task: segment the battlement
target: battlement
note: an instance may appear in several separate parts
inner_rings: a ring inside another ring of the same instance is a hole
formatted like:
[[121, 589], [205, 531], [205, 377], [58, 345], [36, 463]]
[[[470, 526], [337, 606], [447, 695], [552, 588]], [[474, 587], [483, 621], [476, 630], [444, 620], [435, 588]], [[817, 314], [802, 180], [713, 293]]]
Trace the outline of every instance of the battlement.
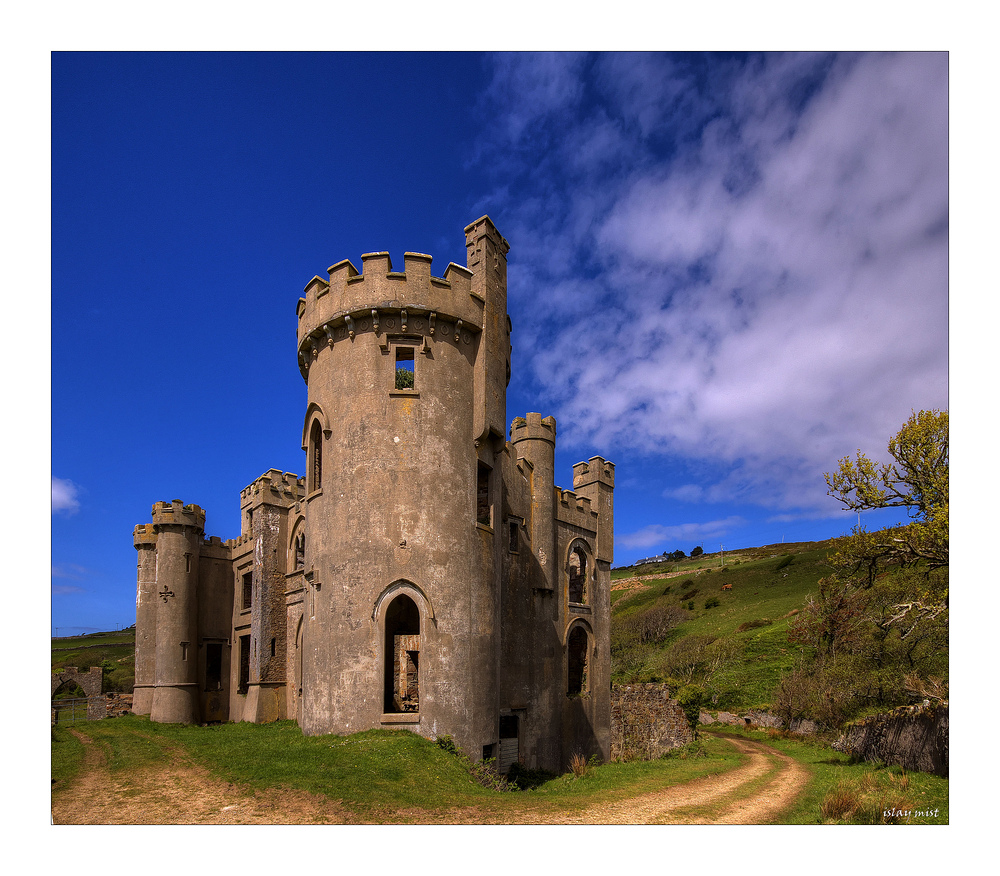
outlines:
[[249, 505], [258, 505], [266, 502], [287, 505], [293, 504], [305, 496], [305, 478], [275, 469], [271, 469], [259, 477], [240, 492], [240, 507], [244, 508]]
[[203, 531], [207, 513], [197, 505], [185, 504], [180, 500], [173, 500], [169, 502], [157, 502], [152, 507], [153, 526], [174, 525], [189, 526]]
[[613, 488], [615, 480], [615, 465], [599, 456], [594, 456], [587, 462], [579, 462], [573, 465], [573, 485], [575, 490], [595, 482], [601, 483]]
[[522, 417], [515, 417], [511, 424], [510, 433], [511, 443], [515, 444], [520, 441], [533, 439], [542, 440], [555, 444], [556, 434], [556, 421], [554, 417], [548, 416], [543, 419], [539, 413], [531, 412]]
[[134, 545], [137, 549], [142, 546], [155, 546], [157, 535], [153, 524], [139, 524], [134, 527], [133, 535]]
[[299, 300], [297, 308], [300, 361], [307, 362], [309, 349], [344, 338], [353, 339], [357, 332], [373, 330], [377, 333], [394, 329], [397, 320], [405, 322], [407, 318], [424, 317], [428, 320], [429, 334], [434, 335], [435, 324], [460, 322], [463, 329], [482, 331], [484, 300], [472, 287], [473, 272], [452, 262], [441, 277], [431, 275], [432, 257], [424, 253], [404, 252], [404, 271], [394, 271], [388, 251], [362, 254], [363, 269], [360, 273], [350, 260], [344, 259], [330, 266], [326, 281], [316, 276], [305, 286], [305, 297]]
[[555, 515], [557, 520], [592, 531], [596, 531], [597, 525], [598, 512], [592, 509], [591, 499], [578, 495], [572, 491], [555, 487], [556, 509]]

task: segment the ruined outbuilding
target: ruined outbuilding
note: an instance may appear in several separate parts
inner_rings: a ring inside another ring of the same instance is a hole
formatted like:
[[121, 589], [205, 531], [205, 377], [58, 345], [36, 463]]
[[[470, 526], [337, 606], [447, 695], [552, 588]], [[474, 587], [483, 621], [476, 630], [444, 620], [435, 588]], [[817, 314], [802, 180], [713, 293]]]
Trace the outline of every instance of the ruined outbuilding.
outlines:
[[430, 738], [448, 735], [472, 757], [496, 757], [502, 770], [517, 761], [530, 768], [563, 769], [573, 754], [610, 756], [610, 568], [613, 556], [613, 464], [597, 456], [573, 466], [572, 491], [554, 484], [555, 419], [530, 412], [506, 427], [506, 389], [510, 379], [511, 323], [507, 313], [507, 243], [487, 216], [466, 227], [467, 267], [449, 264], [441, 278], [431, 275], [431, 256], [406, 252], [403, 271], [394, 270], [387, 252], [363, 254], [361, 272], [345, 259], [308, 283], [298, 305], [298, 366], [308, 391], [302, 434], [306, 476], [270, 470], [241, 491], [242, 532], [234, 541], [205, 536], [205, 511], [177, 500], [153, 504], [152, 521], [134, 528], [138, 573], [134, 711], [159, 722], [266, 721], [292, 717], [306, 734], [347, 733], [378, 727], [405, 728]]

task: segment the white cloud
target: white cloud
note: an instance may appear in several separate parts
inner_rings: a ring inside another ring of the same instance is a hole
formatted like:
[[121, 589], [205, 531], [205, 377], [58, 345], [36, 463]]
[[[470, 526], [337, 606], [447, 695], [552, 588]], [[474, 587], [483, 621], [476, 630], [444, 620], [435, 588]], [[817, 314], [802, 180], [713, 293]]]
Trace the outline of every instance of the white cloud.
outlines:
[[79, 489], [72, 481], [52, 476], [51, 508], [54, 515], [59, 513], [69, 515], [75, 514], [80, 509], [80, 503], [78, 499]]
[[[732, 465], [730, 474], [702, 487], [702, 499], [742, 498], [780, 507], [829, 507], [820, 473], [859, 447], [876, 456], [914, 408], [947, 407], [947, 57], [921, 53], [854, 56], [771, 55], [723, 63], [708, 85], [671, 56], [601, 56], [596, 65], [598, 86], [615, 100], [586, 110], [579, 91], [564, 83], [542, 95], [532, 119], [560, 118], [548, 133], [552, 155], [580, 150], [563, 177], [549, 159], [522, 170], [534, 196], [528, 211], [518, 204], [515, 184], [510, 205], [524, 273], [520, 275], [535, 324], [524, 336], [538, 382], [555, 411], [562, 441], [613, 451], [628, 448]], [[606, 171], [606, 149], [618, 148], [629, 161], [621, 174]], [[564, 113], [552, 102], [564, 94]], [[510, 62], [530, 67], [530, 56]]]
[[666, 526], [657, 524], [649, 525], [633, 533], [616, 534], [616, 544], [627, 549], [636, 549], [683, 542], [698, 542], [721, 537], [747, 522], [741, 516], [731, 516], [725, 519], [699, 523], [689, 523]]

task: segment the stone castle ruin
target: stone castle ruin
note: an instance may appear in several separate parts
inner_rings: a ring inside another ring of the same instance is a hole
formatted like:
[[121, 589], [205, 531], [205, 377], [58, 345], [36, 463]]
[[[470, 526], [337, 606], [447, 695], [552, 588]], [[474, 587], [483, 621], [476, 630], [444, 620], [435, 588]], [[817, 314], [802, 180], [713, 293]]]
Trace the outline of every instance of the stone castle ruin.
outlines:
[[241, 492], [242, 533], [234, 541], [205, 536], [205, 511], [180, 501], [153, 504], [151, 522], [134, 527], [138, 567], [134, 711], [158, 722], [270, 721], [291, 717], [307, 734], [348, 733], [379, 727], [408, 729], [429, 738], [448, 735], [470, 756], [560, 771], [574, 753], [610, 757], [610, 571], [613, 555], [613, 464], [597, 456], [573, 466], [573, 491], [554, 486], [555, 419], [530, 412], [506, 429], [506, 390], [510, 379], [511, 323], [507, 313], [507, 243], [487, 216], [466, 227], [467, 267], [449, 264], [442, 277], [431, 276], [431, 256], [407, 252], [399, 272], [385, 252], [363, 254], [361, 273], [346, 259], [310, 281], [298, 303], [298, 367], [308, 389], [301, 444], [306, 454], [306, 477], [269, 470]]

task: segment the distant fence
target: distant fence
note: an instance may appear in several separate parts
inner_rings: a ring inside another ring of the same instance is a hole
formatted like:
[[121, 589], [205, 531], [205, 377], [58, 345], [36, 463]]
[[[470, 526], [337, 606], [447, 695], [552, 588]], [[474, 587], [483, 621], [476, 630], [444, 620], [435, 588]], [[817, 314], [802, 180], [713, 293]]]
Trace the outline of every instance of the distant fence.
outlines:
[[101, 719], [107, 717], [107, 701], [104, 695], [86, 698], [65, 698], [52, 701], [52, 724], [60, 724]]

